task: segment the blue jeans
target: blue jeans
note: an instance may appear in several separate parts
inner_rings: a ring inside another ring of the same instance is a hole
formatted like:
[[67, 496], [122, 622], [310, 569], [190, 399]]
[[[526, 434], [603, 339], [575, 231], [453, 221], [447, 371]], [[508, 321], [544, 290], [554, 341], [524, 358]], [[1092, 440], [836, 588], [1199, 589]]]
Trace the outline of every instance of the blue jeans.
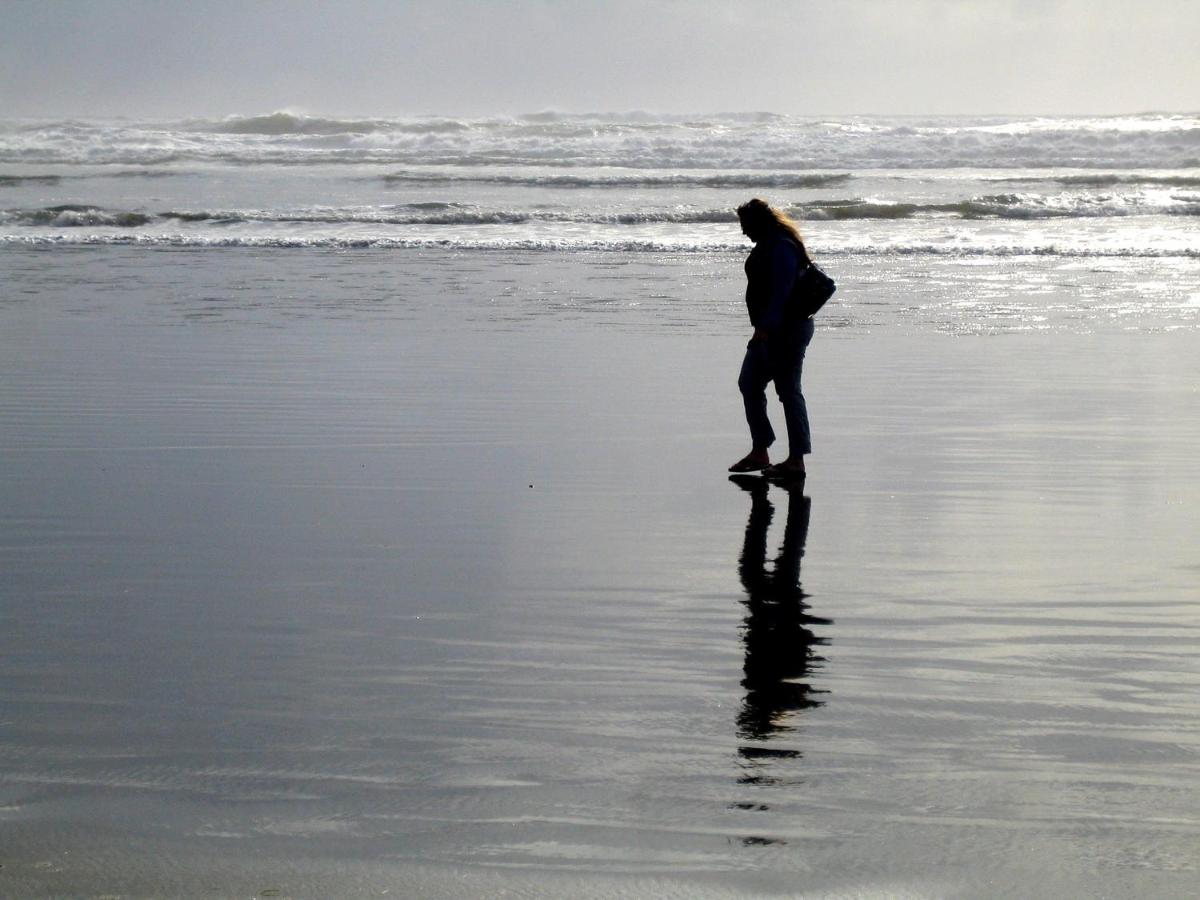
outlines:
[[754, 448], [766, 448], [774, 444], [775, 434], [767, 414], [766, 386], [773, 381], [777, 395], [783, 407], [788, 436], [790, 458], [811, 453], [811, 437], [806, 405], [801, 389], [801, 377], [805, 351], [813, 336], [815, 327], [810, 318], [790, 329], [783, 330], [765, 340], [751, 341], [748, 345], [738, 382], [744, 401], [746, 415]]

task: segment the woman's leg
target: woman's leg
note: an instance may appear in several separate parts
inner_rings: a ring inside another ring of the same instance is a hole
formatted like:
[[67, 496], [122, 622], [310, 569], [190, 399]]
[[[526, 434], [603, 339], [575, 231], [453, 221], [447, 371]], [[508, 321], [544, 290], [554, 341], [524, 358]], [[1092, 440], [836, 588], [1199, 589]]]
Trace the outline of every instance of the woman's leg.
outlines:
[[765, 341], [752, 341], [747, 349], [737, 384], [743, 396], [745, 413], [751, 436], [754, 449], [765, 451], [775, 441], [775, 434], [767, 415], [766, 385], [772, 380], [771, 362]]
[[780, 344], [772, 358], [773, 368], [772, 374], [777, 394], [783, 407], [788, 434], [789, 446], [788, 461], [799, 467], [803, 467], [803, 456], [811, 452], [811, 433], [806, 404], [801, 387], [803, 363], [806, 348], [814, 333], [814, 325], [810, 319], [801, 324], [793, 338]]

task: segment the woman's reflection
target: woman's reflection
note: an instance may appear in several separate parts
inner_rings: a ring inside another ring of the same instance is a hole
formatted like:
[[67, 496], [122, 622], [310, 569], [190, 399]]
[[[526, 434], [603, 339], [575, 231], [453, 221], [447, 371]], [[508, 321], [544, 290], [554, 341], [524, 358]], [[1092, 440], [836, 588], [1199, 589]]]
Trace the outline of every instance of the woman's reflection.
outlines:
[[816, 654], [815, 648], [828, 642], [812, 633], [811, 626], [831, 624], [830, 620], [808, 615], [807, 596], [800, 587], [800, 564], [804, 551], [810, 519], [811, 499], [803, 495], [803, 482], [773, 485], [787, 494], [787, 513], [782, 546], [772, 565], [768, 568], [766, 542], [774, 508], [768, 497], [768, 482], [759, 476], [734, 475], [731, 479], [750, 494], [751, 504], [738, 571], [747, 596], [742, 601], [748, 610], [743, 625], [745, 698], [737, 720], [739, 738], [756, 743], [742, 746], [739, 753], [746, 759], [799, 755], [799, 751], [770, 748], [758, 743], [792, 729], [788, 714], [823, 704], [806, 679], [823, 658]]

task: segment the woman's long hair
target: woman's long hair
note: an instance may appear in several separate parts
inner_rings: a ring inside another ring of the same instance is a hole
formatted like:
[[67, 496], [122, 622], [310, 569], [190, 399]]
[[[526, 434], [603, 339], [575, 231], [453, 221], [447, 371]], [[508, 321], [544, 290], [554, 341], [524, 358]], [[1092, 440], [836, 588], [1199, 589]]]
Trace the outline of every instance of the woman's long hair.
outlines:
[[803, 239], [795, 222], [783, 212], [771, 206], [765, 201], [759, 198], [753, 198], [737, 208], [736, 212], [742, 224], [748, 232], [765, 235], [774, 232], [780, 232], [795, 241], [806, 255]]

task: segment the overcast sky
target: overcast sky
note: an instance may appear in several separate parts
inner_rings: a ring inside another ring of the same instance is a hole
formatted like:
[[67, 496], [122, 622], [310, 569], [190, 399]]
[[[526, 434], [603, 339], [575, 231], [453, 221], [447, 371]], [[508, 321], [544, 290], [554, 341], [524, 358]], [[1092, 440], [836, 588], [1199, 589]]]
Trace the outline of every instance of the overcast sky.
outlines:
[[1200, 0], [661, 0], [428, 0], [0, 0], [0, 117], [82, 115], [167, 116], [253, 114], [285, 109], [324, 114], [415, 114], [482, 115], [542, 111], [769, 111], [785, 113], [1105, 113], [1200, 110]]

